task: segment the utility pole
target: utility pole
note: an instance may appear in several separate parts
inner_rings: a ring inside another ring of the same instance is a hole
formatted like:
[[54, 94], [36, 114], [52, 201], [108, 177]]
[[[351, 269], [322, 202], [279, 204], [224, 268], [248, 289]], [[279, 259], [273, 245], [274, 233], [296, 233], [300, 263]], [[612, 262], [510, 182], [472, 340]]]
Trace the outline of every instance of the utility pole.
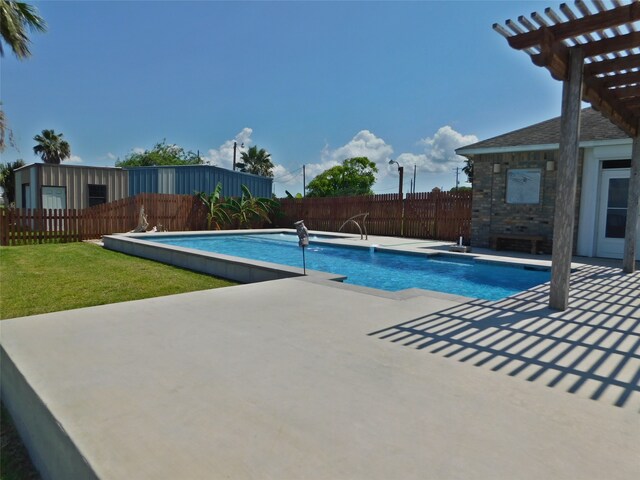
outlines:
[[458, 167], [455, 168], [456, 176], [456, 191], [458, 190], [459, 184], [459, 172], [460, 168]]
[[238, 142], [234, 141], [233, 148], [233, 161], [232, 170], [235, 171], [236, 169], [236, 155], [237, 143]]
[[[233, 171], [237, 170], [236, 169], [236, 157], [237, 143], [238, 142], [234, 141], [233, 148]], [[241, 143], [240, 148], [242, 148], [244, 147], [244, 143]]]
[[414, 167], [413, 184], [413, 191], [412, 193], [416, 194], [416, 173], [417, 167], [414, 163]]
[[304, 164], [303, 167], [303, 198], [306, 197], [306, 169]]

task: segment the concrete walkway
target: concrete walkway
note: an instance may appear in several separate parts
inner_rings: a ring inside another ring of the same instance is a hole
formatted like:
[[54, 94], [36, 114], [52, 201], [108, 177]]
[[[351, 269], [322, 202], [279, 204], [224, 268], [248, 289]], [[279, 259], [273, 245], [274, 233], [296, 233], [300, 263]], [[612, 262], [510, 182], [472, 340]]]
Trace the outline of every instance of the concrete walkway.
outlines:
[[296, 278], [2, 321], [2, 397], [13, 413], [46, 478], [241, 479], [640, 479], [640, 274], [622, 275], [618, 269], [594, 265], [573, 276], [571, 309], [561, 313], [546, 309], [547, 286], [498, 302], [421, 295], [401, 300], [370, 294], [336, 284]]

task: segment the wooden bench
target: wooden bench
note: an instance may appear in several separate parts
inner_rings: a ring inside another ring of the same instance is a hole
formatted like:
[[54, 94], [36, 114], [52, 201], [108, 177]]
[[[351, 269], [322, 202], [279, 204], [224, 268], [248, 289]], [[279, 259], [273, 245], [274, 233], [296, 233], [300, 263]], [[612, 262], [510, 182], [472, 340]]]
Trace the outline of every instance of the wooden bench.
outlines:
[[531, 242], [531, 253], [534, 254], [538, 253], [538, 245], [546, 238], [543, 236], [534, 235], [516, 234], [500, 234], [491, 236], [491, 248], [497, 251], [500, 250], [501, 240], [522, 240]]

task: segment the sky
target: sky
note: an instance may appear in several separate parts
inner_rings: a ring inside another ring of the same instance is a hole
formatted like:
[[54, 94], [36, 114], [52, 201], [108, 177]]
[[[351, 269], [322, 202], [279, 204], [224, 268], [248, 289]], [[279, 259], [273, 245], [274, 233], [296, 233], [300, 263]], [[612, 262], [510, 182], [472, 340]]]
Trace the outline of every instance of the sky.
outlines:
[[[316, 175], [349, 157], [366, 156], [379, 168], [374, 190], [377, 194], [398, 192], [398, 165], [388, 165], [391, 158], [404, 166], [404, 192], [409, 191], [415, 174], [415, 192], [456, 186], [456, 168], [464, 167], [464, 159], [454, 154], [456, 148], [557, 116], [560, 111], [561, 85], [544, 70], [533, 65], [527, 54], [510, 49], [505, 39], [491, 29], [493, 23], [559, 6], [560, 2], [510, 1], [319, 2], [115, 1], [47, 1], [31, 1], [48, 24], [47, 32], [30, 34], [32, 57], [19, 62], [7, 48], [0, 64], [0, 98], [16, 144], [2, 152], [2, 163], [22, 158], [27, 164], [42, 161], [33, 154], [33, 137], [44, 129], [53, 129], [70, 143], [72, 155], [67, 164], [113, 167], [116, 160], [164, 141], [198, 153], [210, 164], [231, 168], [234, 142], [268, 150], [275, 165], [274, 192], [279, 196], [303, 191], [303, 164], [307, 183]], [[467, 185], [465, 174], [459, 174], [460, 185]]]

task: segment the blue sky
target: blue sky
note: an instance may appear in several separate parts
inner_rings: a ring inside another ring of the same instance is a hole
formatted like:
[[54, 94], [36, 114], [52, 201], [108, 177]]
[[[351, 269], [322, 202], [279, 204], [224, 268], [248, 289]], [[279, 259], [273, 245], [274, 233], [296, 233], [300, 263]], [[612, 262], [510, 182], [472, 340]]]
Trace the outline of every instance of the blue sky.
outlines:
[[33, 136], [48, 128], [63, 133], [72, 148], [71, 164], [108, 166], [136, 149], [150, 148], [162, 139], [199, 153], [213, 164], [230, 168], [233, 140], [269, 150], [276, 165], [275, 192], [302, 192], [302, 165], [306, 165], [307, 182], [316, 174], [347, 157], [365, 155], [377, 163], [380, 172], [374, 190], [379, 193], [397, 192], [397, 170], [388, 166], [388, 159], [395, 159], [405, 166], [405, 191], [409, 190], [413, 169], [417, 165], [417, 192], [455, 185], [455, 167], [464, 165], [452, 149], [559, 115], [561, 87], [546, 71], [533, 65], [526, 54], [512, 50], [503, 38], [492, 30], [492, 23], [558, 6], [559, 2], [504, 1], [392, 2], [39, 1], [33, 2], [48, 25], [48, 33], [32, 35], [32, 58], [20, 62], [7, 50], [1, 64], [1, 99], [17, 145], [1, 154], [3, 163], [21, 158], [28, 163], [40, 161], [32, 152]]

